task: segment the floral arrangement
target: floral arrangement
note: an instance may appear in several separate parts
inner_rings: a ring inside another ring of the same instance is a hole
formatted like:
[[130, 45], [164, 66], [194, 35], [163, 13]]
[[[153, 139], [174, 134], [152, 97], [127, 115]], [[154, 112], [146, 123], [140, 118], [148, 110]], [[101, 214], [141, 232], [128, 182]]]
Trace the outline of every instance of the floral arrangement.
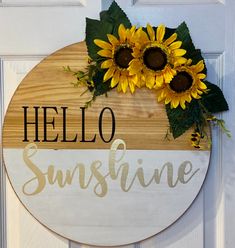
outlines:
[[72, 72], [77, 79], [75, 86], [82, 84], [86, 86], [93, 95], [92, 99], [85, 106], [89, 106], [96, 97], [115, 89], [119, 92], [125, 93], [129, 91], [133, 94], [137, 88], [147, 87], [156, 93], [156, 100], [161, 103], [165, 104], [167, 116], [169, 120], [170, 130], [174, 138], [181, 136], [184, 132], [193, 127], [193, 132], [191, 136], [192, 147], [201, 149], [200, 140], [207, 137], [206, 127], [211, 123], [221, 127], [224, 132], [229, 136], [229, 131], [225, 128], [224, 121], [215, 117], [214, 114], [219, 112], [228, 110], [228, 105], [220, 88], [206, 80], [207, 74], [207, 69], [200, 50], [195, 48], [190, 35], [189, 30], [185, 22], [184, 22], [174, 29], [168, 28], [163, 25], [156, 27], [147, 24], [147, 27], [140, 27], [132, 26], [127, 16], [115, 1], [113, 2], [109, 9], [100, 13], [100, 20], [86, 19], [86, 41], [89, 57], [88, 65], [85, 71], [74, 71], [69, 67], [65, 67], [65, 71]]

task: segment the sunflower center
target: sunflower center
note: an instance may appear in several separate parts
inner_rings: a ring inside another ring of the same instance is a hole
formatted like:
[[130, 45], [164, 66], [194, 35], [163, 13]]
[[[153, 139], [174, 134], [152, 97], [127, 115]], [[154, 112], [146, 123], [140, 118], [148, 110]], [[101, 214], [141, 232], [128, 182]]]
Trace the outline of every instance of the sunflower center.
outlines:
[[115, 53], [114, 58], [115, 62], [120, 68], [127, 69], [131, 60], [133, 59], [132, 53], [133, 51], [131, 48], [127, 47], [120, 47]]
[[184, 71], [183, 72], [179, 72], [172, 80], [169, 85], [172, 90], [178, 93], [179, 93], [183, 92], [187, 90], [191, 87], [193, 83], [193, 79], [191, 75]]
[[144, 62], [144, 63], [148, 68], [153, 70], [156, 71], [164, 69], [167, 63], [167, 56], [162, 49], [161, 49], [157, 47], [152, 47], [145, 50], [143, 58]]

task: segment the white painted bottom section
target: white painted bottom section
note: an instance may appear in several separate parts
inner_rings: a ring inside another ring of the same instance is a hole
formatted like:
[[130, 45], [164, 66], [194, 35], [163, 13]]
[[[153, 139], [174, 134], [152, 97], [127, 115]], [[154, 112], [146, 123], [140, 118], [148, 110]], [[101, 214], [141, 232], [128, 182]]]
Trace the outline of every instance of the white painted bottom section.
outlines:
[[[206, 151], [163, 151], [127, 150], [122, 159], [115, 163], [115, 171], [118, 175], [116, 179], [110, 177], [110, 150], [37, 150], [30, 159], [44, 175], [45, 185], [40, 193], [33, 195], [26, 195], [23, 191], [23, 185], [35, 176], [31, 169], [27, 166], [23, 158], [23, 149], [4, 149], [4, 158], [8, 174], [13, 187], [20, 199], [33, 216], [46, 226], [57, 233], [69, 239], [83, 243], [102, 246], [119, 245], [136, 242], [147, 238], [163, 230], [176, 221], [189, 207], [197, 195], [204, 181], [208, 167], [210, 152]], [[61, 170], [65, 179], [66, 170], [73, 171], [74, 166], [83, 163], [86, 183], [90, 180], [89, 186], [85, 189], [81, 189], [79, 178], [80, 173], [76, 169], [72, 182], [61, 188], [56, 181], [53, 185], [49, 183], [47, 175], [48, 166], [53, 165], [55, 171]], [[142, 187], [138, 178], [133, 180], [138, 168], [142, 168], [146, 183], [152, 178], [155, 169], [162, 170], [160, 182], [156, 183], [154, 181], [147, 187]], [[185, 184], [179, 181], [175, 187], [169, 187], [168, 181], [172, 178], [174, 183], [177, 179], [179, 169], [185, 161], [190, 161], [192, 168], [186, 163], [184, 179], [190, 181]], [[25, 193], [31, 193], [39, 186], [36, 178], [25, 187]], [[95, 171], [101, 174], [100, 180], [91, 172], [91, 164], [98, 160], [100, 161], [100, 168]], [[133, 181], [133, 185], [128, 192], [124, 192], [121, 185], [127, 175], [127, 186]], [[108, 187], [103, 197], [96, 195], [102, 192], [100, 184], [94, 192], [97, 182]], [[165, 163], [171, 163], [173, 167], [173, 174], [168, 173]], [[117, 151], [116, 160], [120, 159], [124, 151]], [[129, 171], [124, 172], [123, 166], [128, 167]], [[117, 173], [119, 167], [121, 170]]]

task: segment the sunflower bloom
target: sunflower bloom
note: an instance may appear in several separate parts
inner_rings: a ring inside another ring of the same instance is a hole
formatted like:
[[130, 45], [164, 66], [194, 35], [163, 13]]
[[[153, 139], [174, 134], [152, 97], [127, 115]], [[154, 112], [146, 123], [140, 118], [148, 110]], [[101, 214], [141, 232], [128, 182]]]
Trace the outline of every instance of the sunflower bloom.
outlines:
[[133, 50], [133, 59], [130, 63], [129, 71], [131, 75], [139, 75], [143, 74], [144, 76], [146, 86], [151, 89], [154, 87], [161, 87], [165, 81], [166, 82], [169, 83], [176, 74], [174, 67], [173, 69], [175, 63], [182, 64], [186, 62], [186, 59], [182, 57], [186, 52], [186, 50], [180, 48], [183, 42], [179, 41], [176, 41], [178, 35], [175, 33], [169, 37], [170, 38], [165, 39], [165, 25], [160, 25], [156, 31], [148, 24], [147, 27], [147, 32], [143, 31], [141, 27], [136, 31], [135, 36], [136, 47]]
[[104, 82], [105, 82], [111, 79], [111, 87], [113, 88], [117, 86], [117, 90], [126, 93], [128, 86], [132, 94], [135, 90], [136, 86], [140, 87], [140, 82], [137, 77], [137, 75], [130, 75], [129, 71], [127, 70], [130, 62], [133, 58], [132, 54], [135, 45], [134, 42], [134, 35], [136, 31], [135, 25], [130, 29], [126, 29], [122, 23], [119, 27], [118, 32], [119, 38], [118, 38], [111, 34], [107, 34], [108, 42], [99, 39], [95, 39], [94, 43], [102, 49], [97, 53], [104, 58], [104, 60], [101, 65], [101, 69], [107, 69], [107, 70], [104, 76]]
[[157, 90], [158, 101], [164, 101], [165, 104], [171, 104], [171, 108], [176, 108], [180, 105], [184, 110], [186, 107], [186, 102], [190, 103], [194, 99], [200, 99], [202, 94], [207, 91], [207, 86], [202, 80], [206, 78], [206, 75], [202, 72], [205, 66], [203, 60], [199, 61], [196, 65], [191, 65], [192, 61], [189, 59], [185, 64], [177, 67], [175, 66], [176, 74], [169, 83], [165, 83], [161, 88]]

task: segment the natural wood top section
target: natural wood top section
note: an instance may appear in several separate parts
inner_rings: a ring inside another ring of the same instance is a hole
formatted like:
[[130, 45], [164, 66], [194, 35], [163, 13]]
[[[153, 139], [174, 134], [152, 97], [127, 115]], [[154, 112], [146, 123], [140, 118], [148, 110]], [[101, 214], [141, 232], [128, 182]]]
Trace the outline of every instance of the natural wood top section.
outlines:
[[[125, 140], [128, 149], [141, 149], [146, 150], [150, 149], [167, 150], [195, 150], [191, 147], [190, 138], [191, 131], [189, 131], [179, 138], [175, 140], [166, 140], [165, 137], [169, 125], [164, 105], [156, 102], [156, 97], [154, 92], [147, 89], [137, 90], [133, 95], [129, 93], [125, 94], [117, 93], [115, 89], [108, 93], [108, 97], [104, 96], [97, 97], [96, 101], [85, 112], [86, 123], [85, 128], [87, 141], [92, 139], [96, 133], [96, 142], [81, 143], [82, 117], [82, 112], [80, 108], [84, 106], [85, 102], [91, 99], [91, 93], [82, 94], [86, 89], [82, 87], [76, 88], [70, 83], [76, 81], [72, 75], [63, 71], [63, 67], [68, 65], [73, 69], [82, 69], [86, 67], [87, 63], [87, 55], [85, 43], [81, 42], [64, 48], [56, 52], [48, 57], [35, 67], [24, 79], [19, 86], [12, 99], [5, 118], [3, 133], [3, 144], [4, 148], [22, 148], [26, 146], [27, 142], [21, 142], [24, 138], [24, 111], [23, 106], [28, 106], [28, 121], [35, 121], [35, 113], [34, 106], [38, 106], [39, 120], [39, 139], [43, 141], [43, 111], [42, 106], [46, 106], [57, 107], [58, 114], [50, 108], [47, 112], [47, 122], [54, 120], [54, 129], [49, 123], [47, 126], [48, 139], [53, 138], [58, 134], [58, 142], [37, 142], [38, 148], [65, 149], [103, 149], [110, 148], [111, 143], [105, 143], [100, 139], [98, 124], [100, 112], [106, 107], [110, 107], [114, 113], [116, 121], [116, 132], [113, 140], [118, 138]], [[109, 139], [111, 128], [111, 120], [109, 111], [105, 111], [103, 118], [103, 135], [105, 139]], [[61, 142], [63, 134], [63, 111], [61, 107], [67, 107], [66, 114], [66, 132], [67, 139], [73, 139], [77, 133], [77, 142]], [[33, 143], [35, 132], [35, 125], [28, 125], [28, 139]]]

